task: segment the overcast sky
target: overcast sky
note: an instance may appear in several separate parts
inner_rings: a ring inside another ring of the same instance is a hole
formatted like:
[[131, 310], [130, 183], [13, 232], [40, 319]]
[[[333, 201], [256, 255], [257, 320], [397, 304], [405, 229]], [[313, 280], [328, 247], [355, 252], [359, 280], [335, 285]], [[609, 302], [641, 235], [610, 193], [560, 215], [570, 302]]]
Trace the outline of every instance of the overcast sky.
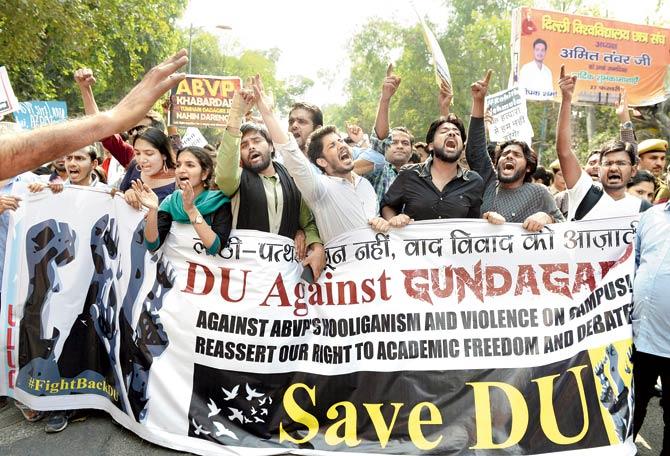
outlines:
[[[417, 18], [409, 0], [342, 0], [335, 2], [328, 2], [301, 0], [284, 1], [256, 0], [252, 2], [232, 2], [217, 0], [191, 0], [180, 24], [187, 27], [191, 23], [219, 36], [223, 47], [233, 46], [237, 49], [269, 49], [275, 47], [282, 51], [278, 66], [278, 76], [303, 75], [315, 81], [315, 86], [306, 94], [305, 99], [318, 105], [342, 102], [344, 98], [342, 90], [343, 84], [349, 73], [346, 50], [348, 39], [371, 17], [379, 17], [396, 21], [408, 25], [416, 22]], [[605, 0], [610, 18], [642, 23], [653, 11], [657, 0], [635, 0], [635, 8], [631, 8], [630, 0]], [[432, 23], [447, 24], [448, 12], [442, 0], [415, 0], [414, 4], [421, 14], [430, 15]], [[223, 31], [216, 29], [216, 25], [229, 25], [233, 30]], [[319, 74], [327, 74], [333, 81], [331, 87]]]

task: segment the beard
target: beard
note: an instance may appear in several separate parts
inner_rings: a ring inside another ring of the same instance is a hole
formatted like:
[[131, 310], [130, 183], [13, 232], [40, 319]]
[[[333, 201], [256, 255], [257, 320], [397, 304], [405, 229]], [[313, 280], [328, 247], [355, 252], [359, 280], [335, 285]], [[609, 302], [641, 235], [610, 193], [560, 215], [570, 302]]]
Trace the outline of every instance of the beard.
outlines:
[[448, 152], [442, 147], [433, 147], [433, 157], [447, 163], [454, 163], [458, 161], [460, 157], [462, 151], [454, 151]]
[[350, 172], [354, 169], [354, 165], [353, 161], [346, 165], [343, 164], [338, 161], [338, 162], [334, 164], [330, 164], [331, 172], [325, 174], [336, 176], [340, 176]]
[[249, 160], [243, 160], [243, 168], [253, 172], [258, 173], [266, 169], [270, 165], [271, 159], [270, 155], [262, 155], [262, 161], [251, 164]]
[[503, 176], [500, 169], [498, 171], [498, 181], [502, 183], [512, 183], [524, 178], [525, 176], [525, 170], [523, 169], [518, 169], [510, 176]]

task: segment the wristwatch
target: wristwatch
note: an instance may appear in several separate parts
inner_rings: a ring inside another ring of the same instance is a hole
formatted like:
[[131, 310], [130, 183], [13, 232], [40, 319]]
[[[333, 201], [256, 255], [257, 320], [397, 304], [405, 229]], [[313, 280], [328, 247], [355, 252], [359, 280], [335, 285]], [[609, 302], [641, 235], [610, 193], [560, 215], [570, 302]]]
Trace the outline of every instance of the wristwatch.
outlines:
[[203, 223], [204, 219], [203, 218], [199, 213], [191, 222], [193, 224], [199, 224]]

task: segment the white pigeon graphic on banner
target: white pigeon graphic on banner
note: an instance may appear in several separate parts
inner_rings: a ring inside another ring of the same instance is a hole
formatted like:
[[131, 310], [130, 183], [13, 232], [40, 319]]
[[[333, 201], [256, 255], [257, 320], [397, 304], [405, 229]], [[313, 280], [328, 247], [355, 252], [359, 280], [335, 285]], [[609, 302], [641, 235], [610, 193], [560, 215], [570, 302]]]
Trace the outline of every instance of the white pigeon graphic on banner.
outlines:
[[[269, 405], [273, 402], [271, 397], [261, 390], [258, 386], [254, 387], [247, 383], [240, 383], [235, 385], [220, 385], [220, 394], [208, 398], [207, 406], [209, 410], [208, 418], [213, 419], [210, 423], [213, 437], [219, 437], [224, 436], [239, 440], [237, 436], [233, 430], [240, 429], [235, 426], [250, 424], [255, 427], [266, 423], [267, 418], [261, 418], [262, 415], [269, 416]], [[193, 434], [200, 436], [211, 434], [192, 418]], [[229, 422], [228, 427], [222, 422], [213, 420], [216, 415], [224, 416]], [[230, 402], [230, 406], [218, 407], [217, 402], [223, 401]], [[246, 395], [240, 393], [241, 385], [245, 386]], [[222, 409], [226, 409], [231, 413], [227, 415], [223, 414]]]
[[236, 385], [235, 387], [230, 390], [226, 390], [226, 389], [222, 387], [222, 390], [225, 395], [224, 400], [226, 401], [231, 400], [237, 397], [239, 388], [239, 385]]
[[265, 395], [264, 394], [258, 392], [254, 389], [250, 387], [248, 383], [246, 385], [247, 398], [246, 396], [246, 401], [250, 401], [257, 397], [261, 397]]
[[234, 432], [227, 428], [221, 423], [217, 421], [214, 421], [213, 424], [215, 427], [217, 431], [215, 434], [216, 437], [226, 436], [232, 438], [236, 440], [239, 440], [237, 436]]
[[194, 428], [195, 428], [194, 433], [197, 435], [203, 434], [204, 435], [208, 435], [211, 433], [208, 431], [204, 430], [204, 429], [201, 425], [197, 424], [193, 418], [192, 419], [191, 421]]
[[229, 407], [227, 408], [231, 411], [232, 415], [228, 416], [228, 418], [231, 422], [235, 420], [239, 420], [241, 424], [242, 423], [244, 422], [244, 419], [242, 411], [238, 409]]
[[209, 398], [209, 402], [210, 401], [207, 405], [210, 411], [210, 412], [207, 417], [211, 417], [216, 415], [220, 413], [221, 409], [217, 406], [213, 400], [214, 399]]

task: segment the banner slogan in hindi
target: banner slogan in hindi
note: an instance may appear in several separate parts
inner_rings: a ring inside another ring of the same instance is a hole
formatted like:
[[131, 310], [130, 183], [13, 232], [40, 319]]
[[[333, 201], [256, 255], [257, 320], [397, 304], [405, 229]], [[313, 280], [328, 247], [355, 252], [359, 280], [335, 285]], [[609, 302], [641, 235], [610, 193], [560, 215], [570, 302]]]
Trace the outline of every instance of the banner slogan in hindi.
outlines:
[[527, 110], [524, 92], [517, 87], [505, 90], [486, 96], [486, 111], [491, 117], [492, 122], [489, 128], [490, 141], [500, 143], [511, 139], [522, 140], [528, 144], [532, 144], [533, 130], [527, 115]]
[[611, 104], [619, 102], [623, 90], [625, 89], [629, 105], [644, 106], [660, 103], [670, 96], [670, 29], [630, 23], [601, 18], [584, 16], [527, 8], [520, 8], [513, 11], [512, 24], [512, 73], [509, 86], [518, 86], [525, 90], [528, 100], [551, 100], [560, 101], [558, 82], [561, 65], [565, 65], [566, 74], [577, 76], [577, 81], [573, 101], [582, 104]]
[[188, 127], [215, 127], [222, 128], [226, 126], [234, 92], [241, 88], [241, 79], [237, 77], [226, 77], [195, 75], [187, 75], [171, 93], [168, 125]]
[[630, 320], [635, 217], [551, 225], [539, 234], [528, 233], [515, 224], [495, 226], [480, 220], [420, 222], [384, 235], [361, 228], [326, 244], [327, 266], [319, 283], [309, 284], [299, 279], [302, 271], [290, 240], [272, 234], [243, 230], [233, 231], [228, 245], [217, 256], [209, 256], [191, 226], [174, 224], [163, 248], [154, 254], [143, 248], [143, 214], [129, 207], [122, 199], [94, 189], [67, 188], [60, 194], [43, 193], [28, 197], [10, 224], [0, 325], [0, 363], [3, 370], [0, 391], [40, 410], [94, 408], [108, 411], [121, 425], [156, 444], [199, 454], [361, 454], [550, 454], [633, 455]]

